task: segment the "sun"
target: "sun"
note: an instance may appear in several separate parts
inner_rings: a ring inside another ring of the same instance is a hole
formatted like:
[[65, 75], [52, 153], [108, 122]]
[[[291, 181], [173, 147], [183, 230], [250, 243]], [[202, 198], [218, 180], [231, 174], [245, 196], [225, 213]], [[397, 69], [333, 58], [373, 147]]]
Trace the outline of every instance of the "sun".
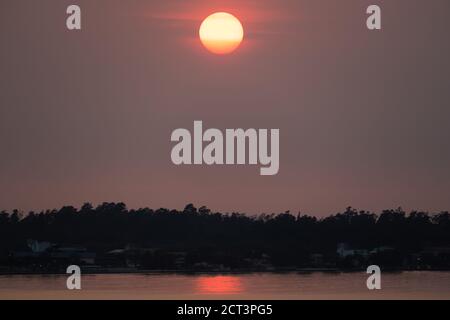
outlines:
[[228, 54], [237, 49], [241, 43], [244, 37], [244, 31], [241, 22], [234, 16], [225, 12], [217, 12], [208, 16], [202, 23], [199, 30], [199, 36], [202, 43], [206, 49], [213, 53], [221, 55]]

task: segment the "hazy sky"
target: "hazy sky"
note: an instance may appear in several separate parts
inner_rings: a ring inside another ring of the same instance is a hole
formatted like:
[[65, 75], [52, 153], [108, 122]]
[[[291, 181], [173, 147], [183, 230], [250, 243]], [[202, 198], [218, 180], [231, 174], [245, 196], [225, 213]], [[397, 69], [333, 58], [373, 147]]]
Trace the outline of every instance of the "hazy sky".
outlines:
[[[350, 205], [359, 209], [377, 210], [401, 206], [407, 209], [450, 210], [450, 30], [450, 2], [446, 0], [369, 0], [222, 0], [174, 0], [166, 1], [136, 0], [70, 0], [1, 0], [0, 8], [0, 209], [38, 210], [69, 205], [80, 206], [83, 202], [124, 201], [131, 207], [141, 206], [179, 208], [190, 202], [223, 211], [235, 210], [247, 213], [292, 211], [320, 215], [334, 213]], [[275, 176], [259, 176], [259, 166], [174, 166], [170, 158], [170, 133], [177, 128], [192, 128], [193, 120], [202, 120], [205, 128], [280, 128], [280, 173]], [[227, 56], [214, 56], [202, 47], [197, 35], [201, 20], [215, 11], [227, 11], [240, 18], [245, 30], [245, 40], [237, 52]], [[67, 5], [76, 3], [82, 8], [82, 31], [67, 31], [65, 23]], [[382, 9], [382, 31], [367, 31], [365, 10], [369, 4], [379, 4]]]

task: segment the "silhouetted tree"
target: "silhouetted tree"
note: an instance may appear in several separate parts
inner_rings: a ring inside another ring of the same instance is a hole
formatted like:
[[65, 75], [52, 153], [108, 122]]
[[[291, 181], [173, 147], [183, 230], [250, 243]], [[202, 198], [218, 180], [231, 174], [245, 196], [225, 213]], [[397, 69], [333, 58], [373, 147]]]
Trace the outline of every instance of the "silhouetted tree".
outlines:
[[[303, 266], [311, 254], [318, 253], [331, 257], [336, 255], [336, 248], [339, 243], [347, 243], [354, 248], [364, 248], [368, 250], [382, 246], [390, 246], [396, 249], [396, 254], [391, 252], [379, 254], [377, 259], [388, 265], [399, 263], [404, 254], [415, 252], [431, 246], [450, 246], [450, 215], [447, 211], [434, 214], [416, 211], [407, 214], [400, 208], [393, 210], [383, 210], [379, 216], [371, 212], [359, 211], [350, 207], [344, 211], [321, 219], [309, 215], [299, 214], [293, 215], [289, 211], [278, 214], [273, 213], [251, 216], [236, 212], [230, 213], [213, 212], [204, 205], [198, 209], [190, 203], [181, 211], [162, 208], [156, 210], [145, 208], [127, 210], [125, 203], [102, 203], [96, 207], [86, 202], [80, 209], [70, 206], [65, 206], [58, 210], [48, 210], [37, 213], [30, 212], [22, 217], [18, 210], [0, 212], [0, 254], [26, 248], [27, 239], [45, 240], [60, 245], [81, 245], [99, 253], [133, 244], [138, 247], [157, 248], [159, 256], [147, 256], [145, 264], [163, 265], [172, 263], [166, 253], [172, 251], [180, 251], [187, 252], [189, 260], [193, 263], [204, 258], [224, 264], [228, 258], [228, 265], [245, 265], [248, 258], [257, 259], [263, 255], [269, 256], [275, 264], [282, 266], [294, 265]], [[431, 257], [444, 266], [448, 257]]]

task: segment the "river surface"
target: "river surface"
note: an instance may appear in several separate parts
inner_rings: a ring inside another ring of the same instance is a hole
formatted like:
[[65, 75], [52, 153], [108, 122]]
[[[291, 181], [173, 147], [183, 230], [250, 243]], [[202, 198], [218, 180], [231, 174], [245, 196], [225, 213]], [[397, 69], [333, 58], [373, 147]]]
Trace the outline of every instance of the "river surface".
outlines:
[[66, 285], [67, 276], [63, 275], [0, 275], [0, 299], [176, 299], [290, 299], [436, 299], [450, 299], [450, 272], [419, 272], [384, 273], [381, 277], [381, 290], [368, 290], [366, 284], [368, 275], [364, 272], [346, 273], [324, 273], [320, 272], [306, 273], [262, 273], [240, 274], [196, 274], [192, 275], [174, 274], [113, 274], [81, 275], [81, 290], [67, 290]]

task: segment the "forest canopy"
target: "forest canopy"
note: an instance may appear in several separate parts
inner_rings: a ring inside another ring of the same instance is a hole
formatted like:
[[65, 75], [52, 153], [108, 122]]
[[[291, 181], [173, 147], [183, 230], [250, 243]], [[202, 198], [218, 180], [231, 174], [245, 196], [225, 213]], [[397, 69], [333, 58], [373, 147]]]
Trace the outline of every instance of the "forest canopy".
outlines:
[[162, 208], [154, 210], [149, 208], [128, 209], [124, 203], [103, 203], [95, 207], [88, 202], [78, 209], [72, 206], [65, 206], [58, 210], [22, 213], [16, 210], [10, 212], [0, 211], [0, 250], [16, 249], [26, 244], [27, 238], [62, 244], [82, 245], [92, 249], [120, 247], [131, 243], [140, 246], [169, 247], [174, 249], [191, 247], [248, 248], [267, 250], [274, 248], [312, 252], [334, 252], [338, 243], [346, 242], [357, 248], [372, 248], [382, 246], [392, 246], [404, 251], [418, 250], [425, 246], [450, 246], [450, 212], [431, 213], [416, 211], [407, 213], [400, 208], [393, 210], [385, 210], [377, 214], [367, 211], [359, 211], [350, 207], [344, 211], [322, 218], [301, 214], [292, 214], [288, 212], [251, 216], [241, 213], [227, 213], [213, 212], [205, 206], [198, 208], [189, 203], [183, 210], [171, 210]]

